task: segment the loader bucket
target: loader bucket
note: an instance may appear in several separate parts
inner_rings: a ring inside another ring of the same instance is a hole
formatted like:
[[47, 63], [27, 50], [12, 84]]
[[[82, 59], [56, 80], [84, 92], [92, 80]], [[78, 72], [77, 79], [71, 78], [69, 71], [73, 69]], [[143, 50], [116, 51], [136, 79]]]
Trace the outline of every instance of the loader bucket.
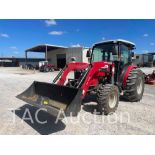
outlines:
[[66, 117], [67, 116], [71, 115], [76, 117], [81, 108], [81, 104], [82, 98], [81, 100], [82, 91], [81, 89], [71, 88], [66, 86], [62, 86], [54, 84], [47, 83], [34, 81], [32, 85], [26, 90], [22, 93], [16, 97], [36, 107], [41, 108], [45, 108], [49, 114], [50, 113], [52, 115], [57, 117], [59, 115], [57, 114], [62, 114], [63, 111], [63, 117], [65, 112]]

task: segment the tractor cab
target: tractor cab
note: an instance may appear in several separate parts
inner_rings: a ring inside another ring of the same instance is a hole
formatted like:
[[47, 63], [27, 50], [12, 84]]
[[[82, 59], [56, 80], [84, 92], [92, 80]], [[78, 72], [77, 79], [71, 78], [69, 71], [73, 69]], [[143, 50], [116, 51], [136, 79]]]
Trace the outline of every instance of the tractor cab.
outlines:
[[125, 71], [127, 67], [132, 64], [132, 57], [134, 57], [134, 52], [131, 51], [134, 49], [135, 49], [135, 44], [131, 42], [125, 40], [119, 39], [115, 40], [111, 40], [105, 41], [98, 43], [95, 44], [92, 49], [91, 56], [90, 54], [90, 50], [87, 55], [88, 56], [90, 56], [91, 62], [91, 63], [95, 62], [99, 62], [103, 61], [112, 62], [115, 64], [115, 81], [119, 81], [120, 79], [120, 77], [123, 72], [124, 69]]
[[132, 62], [132, 57], [134, 56], [134, 52], [133, 54], [132, 50], [135, 49], [135, 44], [131, 42], [124, 40], [119, 39], [117, 40], [111, 40], [105, 41], [98, 43], [95, 44], [92, 49], [91, 60], [91, 62], [108, 61], [114, 62], [117, 61], [121, 62], [124, 65]]

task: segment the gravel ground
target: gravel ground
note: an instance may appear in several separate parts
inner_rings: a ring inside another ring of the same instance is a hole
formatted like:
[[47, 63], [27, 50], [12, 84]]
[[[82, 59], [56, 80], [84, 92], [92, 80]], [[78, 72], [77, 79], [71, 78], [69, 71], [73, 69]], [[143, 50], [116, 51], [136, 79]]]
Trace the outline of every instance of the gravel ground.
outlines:
[[[141, 102], [133, 103], [121, 101], [117, 110], [115, 114], [108, 116], [103, 116], [93, 113], [94, 109], [96, 109], [96, 102], [94, 97], [88, 97], [83, 101], [83, 105], [79, 114], [78, 117], [68, 117], [55, 123], [56, 120], [57, 119], [44, 112], [39, 112], [38, 119], [41, 121], [47, 121], [47, 124], [41, 124], [36, 121], [35, 117], [35, 113], [37, 109], [14, 97], [19, 94], [25, 90], [34, 80], [40, 81], [51, 82], [54, 77], [58, 72], [48, 73], [41, 73], [34, 71], [25, 71], [19, 68], [2, 68], [1, 66], [0, 71], [0, 130], [0, 134], [9, 134], [13, 135], [20, 134], [30, 135], [39, 134], [143, 134], [155, 134], [155, 86], [145, 85], [145, 89], [144, 96]], [[22, 119], [27, 109], [29, 109], [26, 116], [30, 116], [31, 120]]]

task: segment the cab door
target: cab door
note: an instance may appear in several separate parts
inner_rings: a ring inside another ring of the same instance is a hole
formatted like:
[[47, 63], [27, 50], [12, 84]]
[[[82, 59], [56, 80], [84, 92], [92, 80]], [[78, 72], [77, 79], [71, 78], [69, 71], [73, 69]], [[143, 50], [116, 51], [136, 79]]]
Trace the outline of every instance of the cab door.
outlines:
[[131, 58], [131, 52], [130, 48], [123, 44], [121, 44], [120, 47], [120, 53], [121, 59], [121, 63], [123, 66], [127, 64], [131, 64], [132, 59]]

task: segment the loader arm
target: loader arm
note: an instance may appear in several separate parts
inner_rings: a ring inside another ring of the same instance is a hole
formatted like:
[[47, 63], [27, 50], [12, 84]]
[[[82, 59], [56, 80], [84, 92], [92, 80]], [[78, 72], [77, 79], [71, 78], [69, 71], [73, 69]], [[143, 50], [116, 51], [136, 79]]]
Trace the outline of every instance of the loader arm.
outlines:
[[66, 80], [67, 75], [72, 71], [76, 71], [86, 69], [88, 68], [89, 64], [85, 63], [77, 62], [75, 63], [71, 63], [67, 64], [66, 68], [64, 69], [61, 77], [57, 83], [59, 85], [64, 85], [64, 84]]
[[[106, 73], [102, 72], [100, 72], [100, 69], [105, 68], [110, 74], [111, 72], [112, 67], [114, 67], [114, 63], [104, 61], [106, 62], [101, 61], [103, 62], [95, 62], [91, 64], [83, 63], [79, 62], [73, 63], [69, 63], [66, 67], [63, 72], [60, 76], [61, 76], [59, 80], [58, 79], [57, 84], [63, 86], [66, 80], [67, 75], [72, 71], [76, 71], [80, 70], [87, 69], [87, 70], [83, 76], [80, 80], [79, 84], [78, 84], [77, 88], [81, 88], [82, 90], [82, 98], [84, 98], [90, 86], [97, 86], [99, 82], [99, 77], [104, 77]], [[112, 74], [111, 77], [113, 77]]]

